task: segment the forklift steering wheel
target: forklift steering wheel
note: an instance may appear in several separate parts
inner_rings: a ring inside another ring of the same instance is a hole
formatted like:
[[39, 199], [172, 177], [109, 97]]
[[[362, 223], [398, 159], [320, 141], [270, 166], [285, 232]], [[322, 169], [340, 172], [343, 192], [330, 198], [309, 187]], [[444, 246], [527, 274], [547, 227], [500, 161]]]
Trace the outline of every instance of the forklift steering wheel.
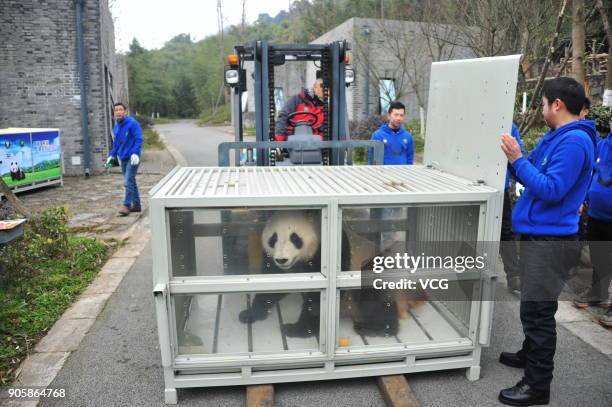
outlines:
[[[318, 116], [314, 113], [309, 111], [297, 111], [299, 112], [294, 112], [288, 115], [287, 119], [290, 125], [294, 127], [300, 124], [305, 124], [315, 129], [319, 128], [320, 126], [313, 127], [313, 124], [318, 120]], [[292, 119], [298, 115], [304, 115], [308, 116], [305, 120], [296, 120]]]

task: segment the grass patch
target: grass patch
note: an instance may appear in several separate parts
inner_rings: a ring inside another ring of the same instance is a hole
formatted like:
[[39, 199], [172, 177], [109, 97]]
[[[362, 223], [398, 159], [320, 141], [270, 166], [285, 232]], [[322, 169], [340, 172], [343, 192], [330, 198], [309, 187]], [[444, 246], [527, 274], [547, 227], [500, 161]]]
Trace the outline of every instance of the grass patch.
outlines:
[[198, 126], [211, 125], [226, 125], [231, 123], [231, 115], [230, 104], [219, 106], [219, 107], [215, 113], [211, 110], [202, 113], [197, 123]]
[[244, 128], [243, 129], [243, 137], [255, 137], [256, 135], [256, 131], [255, 127], [246, 127]]
[[67, 211], [62, 208], [55, 208], [33, 216], [26, 224], [23, 237], [2, 248], [0, 252], [0, 263], [4, 269], [3, 286], [0, 292], [0, 385], [10, 384], [14, 377], [15, 370], [37, 343], [96, 276], [110, 254], [112, 247], [95, 239], [77, 236], [67, 229]]
[[161, 139], [159, 134], [155, 129], [146, 128], [143, 133], [144, 137], [143, 148], [146, 150], [161, 150], [165, 149], [165, 145]]
[[161, 117], [153, 119], [153, 123], [156, 124], [170, 124], [176, 122], [176, 120], [175, 118], [165, 117]]
[[40, 171], [32, 172], [24, 172], [25, 178], [21, 180], [15, 181], [11, 180], [10, 174], [2, 177], [6, 184], [10, 187], [25, 185], [32, 183], [32, 182], [45, 180], [51, 178], [56, 178], [61, 176], [61, 171], [60, 167], [56, 167]]

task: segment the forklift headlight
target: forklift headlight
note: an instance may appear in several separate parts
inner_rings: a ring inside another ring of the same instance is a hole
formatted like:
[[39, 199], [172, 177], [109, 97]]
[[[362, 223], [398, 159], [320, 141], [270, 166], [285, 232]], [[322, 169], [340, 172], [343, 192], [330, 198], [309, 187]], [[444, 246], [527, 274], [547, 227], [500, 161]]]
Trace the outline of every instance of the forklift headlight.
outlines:
[[345, 71], [345, 83], [348, 85], [352, 83], [353, 83], [355, 75], [354, 70], [349, 68], [348, 67]]
[[225, 80], [226, 84], [231, 85], [237, 84], [239, 81], [239, 74], [238, 70], [228, 70], [226, 71], [225, 72]]

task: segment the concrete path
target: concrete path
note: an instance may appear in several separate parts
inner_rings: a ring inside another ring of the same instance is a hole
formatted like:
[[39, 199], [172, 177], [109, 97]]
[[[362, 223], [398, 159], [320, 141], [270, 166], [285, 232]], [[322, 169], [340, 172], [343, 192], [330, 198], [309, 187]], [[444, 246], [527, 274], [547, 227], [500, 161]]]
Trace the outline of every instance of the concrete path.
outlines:
[[[42, 406], [163, 406], [163, 381], [152, 296], [151, 249], [147, 246], [120, 283], [116, 292], [111, 295], [106, 306], [83, 339], [77, 350], [72, 353], [57, 376], [48, 387], [66, 389], [67, 398], [43, 400]], [[518, 301], [499, 286], [491, 346], [483, 350], [481, 380], [472, 383], [465, 379], [464, 370], [444, 371], [407, 375], [410, 385], [423, 406], [491, 406], [500, 405], [496, 400], [500, 389], [514, 384], [521, 378], [521, 371], [500, 365], [497, 358], [501, 350], [518, 350], [522, 337], [518, 311]], [[564, 322], [559, 324], [555, 377], [552, 390], [551, 406], [608, 406], [612, 397], [612, 362], [608, 353], [610, 343], [604, 339], [599, 350], [581, 340], [565, 327], [574, 327], [573, 331], [584, 330], [585, 323], [595, 326], [592, 322], [582, 320], [583, 314], [576, 314], [568, 303], [563, 302], [559, 318]], [[333, 381], [274, 385], [277, 406], [385, 406], [374, 378]], [[231, 140], [231, 136], [215, 129], [195, 128], [190, 123], [180, 122], [164, 126], [163, 132], [168, 140], [175, 145], [190, 165], [214, 165], [216, 158], [216, 142]], [[244, 387], [179, 390], [179, 406], [239, 406], [245, 403]]]
[[185, 159], [186, 165], [193, 166], [206, 166], [217, 165], [217, 147], [220, 142], [234, 141], [233, 135], [229, 132], [227, 127], [197, 127], [194, 120], [181, 120], [174, 123], [154, 126], [164, 137]]
[[[70, 226], [83, 234], [105, 239], [113, 238], [120, 240], [125, 233], [139, 218], [143, 214], [133, 213], [126, 217], [118, 217], [117, 212], [121, 206], [124, 192], [123, 179], [119, 168], [114, 168], [102, 175], [86, 177], [65, 177], [63, 187], [49, 187], [44, 189], [20, 193], [19, 197], [29, 209], [36, 211], [45, 208], [56, 206], [66, 206], [70, 212]], [[144, 211], [148, 206], [148, 191], [167, 173], [175, 166], [175, 160], [167, 150], [148, 150], [143, 153], [141, 164], [136, 178]]]
[[[152, 284], [150, 247], [146, 247], [81, 344], [78, 350], [72, 354], [59, 374], [49, 387], [66, 389], [68, 396], [65, 400], [49, 400], [42, 402], [41, 406], [163, 406], [163, 381], [151, 289]], [[501, 299], [496, 305], [492, 346], [484, 350], [482, 358], [482, 376], [479, 381], [470, 382], [465, 378], [464, 369], [407, 375], [408, 382], [423, 406], [440, 406], [467, 407], [500, 405], [496, 400], [498, 391], [503, 387], [512, 385], [520, 379], [521, 371], [498, 364], [497, 357], [502, 350], [515, 350], [520, 346], [521, 330], [518, 318], [518, 302], [500, 286]], [[560, 325], [551, 406], [577, 406], [606, 407], [612, 399], [612, 361], [565, 329]], [[275, 385], [275, 398], [277, 406], [385, 406], [374, 378]], [[245, 388], [236, 387], [179, 390], [179, 406], [240, 406], [245, 404]]]

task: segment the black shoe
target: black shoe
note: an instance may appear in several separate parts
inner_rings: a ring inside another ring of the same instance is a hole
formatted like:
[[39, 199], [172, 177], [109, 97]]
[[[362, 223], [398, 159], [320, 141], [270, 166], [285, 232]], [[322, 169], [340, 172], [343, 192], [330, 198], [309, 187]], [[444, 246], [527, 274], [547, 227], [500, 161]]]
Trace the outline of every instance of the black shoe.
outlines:
[[521, 380], [514, 386], [501, 391], [498, 398], [501, 403], [513, 406], [521, 406], [542, 405], [549, 404], [550, 396], [550, 392], [548, 391], [536, 390]]
[[518, 368], [525, 368], [526, 363], [525, 356], [523, 351], [519, 351], [515, 353], [507, 352], [502, 352], [499, 357], [499, 362], [507, 366]]

